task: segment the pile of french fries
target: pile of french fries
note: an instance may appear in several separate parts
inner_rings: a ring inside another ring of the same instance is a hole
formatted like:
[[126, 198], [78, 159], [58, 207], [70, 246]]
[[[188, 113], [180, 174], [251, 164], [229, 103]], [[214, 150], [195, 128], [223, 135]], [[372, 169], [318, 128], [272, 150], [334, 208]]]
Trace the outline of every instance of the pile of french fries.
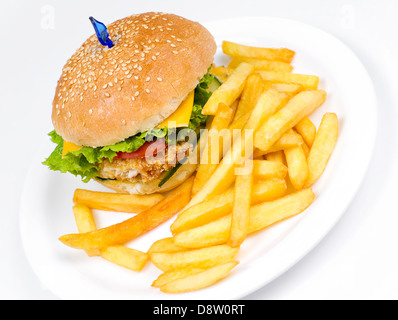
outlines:
[[[181, 293], [209, 287], [226, 277], [239, 263], [236, 259], [242, 245], [248, 236], [288, 218], [298, 215], [311, 205], [315, 197], [311, 187], [322, 175], [335, 146], [338, 134], [338, 119], [335, 113], [325, 113], [318, 127], [308, 117], [326, 101], [326, 92], [318, 88], [319, 80], [318, 76], [293, 73], [292, 62], [295, 52], [288, 49], [276, 49], [251, 47], [224, 41], [223, 52], [233, 58], [228, 66], [213, 66], [211, 72], [221, 80], [222, 84], [212, 95], [203, 110], [203, 114], [210, 115], [212, 119], [208, 126], [209, 133], [201, 144], [200, 154], [208, 160], [199, 162], [197, 173], [169, 194], [131, 195], [97, 192], [77, 189], [74, 198], [74, 214], [79, 233], [62, 236], [60, 240], [69, 247], [85, 250], [89, 256], [99, 256], [116, 264], [134, 271], [141, 271], [149, 261], [162, 272], [151, 285], [167, 293]], [[125, 244], [164, 223], [175, 216], [170, 228], [170, 237], [159, 239], [145, 252], [129, 248]], [[135, 213], [131, 218], [121, 223], [100, 229], [96, 228], [92, 209]], [[231, 148], [221, 151], [219, 142], [230, 138]], [[231, 135], [216, 134], [229, 131]], [[215, 156], [215, 161], [208, 161]]]

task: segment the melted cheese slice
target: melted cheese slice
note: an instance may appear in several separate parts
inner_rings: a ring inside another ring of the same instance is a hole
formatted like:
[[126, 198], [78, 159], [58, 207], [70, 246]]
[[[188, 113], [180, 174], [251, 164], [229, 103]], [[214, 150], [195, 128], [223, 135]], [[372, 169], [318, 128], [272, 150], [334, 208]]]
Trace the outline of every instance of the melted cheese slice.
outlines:
[[62, 158], [64, 158], [64, 157], [67, 153], [80, 150], [83, 147], [73, 144], [74, 143], [64, 141], [63, 147]]
[[158, 128], [173, 127], [188, 127], [190, 120], [192, 112], [194, 101], [194, 92], [193, 90], [181, 104], [176, 111], [167, 118], [161, 123], [156, 127]]

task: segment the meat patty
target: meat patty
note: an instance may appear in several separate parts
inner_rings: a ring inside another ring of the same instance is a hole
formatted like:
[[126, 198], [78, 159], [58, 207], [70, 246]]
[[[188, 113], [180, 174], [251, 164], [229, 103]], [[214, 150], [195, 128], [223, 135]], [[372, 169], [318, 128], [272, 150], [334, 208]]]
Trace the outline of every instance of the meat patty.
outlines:
[[133, 181], [148, 182], [158, 178], [165, 172], [176, 166], [181, 160], [188, 156], [192, 151], [193, 145], [185, 142], [175, 145], [167, 146], [165, 150], [159, 152], [156, 156], [130, 159], [115, 159], [111, 162], [106, 158], [99, 166], [100, 171], [98, 176], [103, 179], [113, 179], [127, 181]]

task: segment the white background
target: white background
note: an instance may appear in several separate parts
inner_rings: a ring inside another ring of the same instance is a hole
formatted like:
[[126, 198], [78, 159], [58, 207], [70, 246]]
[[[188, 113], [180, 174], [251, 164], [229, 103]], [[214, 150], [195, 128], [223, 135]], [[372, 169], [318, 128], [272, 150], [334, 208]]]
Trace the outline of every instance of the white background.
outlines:
[[[43, 287], [31, 269], [24, 255], [19, 232], [19, 202], [25, 177], [31, 163], [30, 159], [47, 133], [52, 130], [50, 116], [54, 89], [64, 63], [93, 31], [87, 17], [92, 15], [101, 21], [110, 22], [130, 14], [151, 11], [160, 11], [178, 14], [190, 19], [202, 22], [225, 18], [245, 16], [269, 16], [293, 19], [321, 28], [340, 39], [356, 53], [371, 75], [378, 99], [379, 127], [375, 151], [371, 164], [362, 186], [344, 216], [316, 248], [291, 269], [263, 288], [250, 295], [246, 299], [398, 299], [398, 188], [396, 182], [398, 178], [398, 79], [398, 2], [394, 0], [305, 0], [297, 1], [293, 0], [197, 1], [178, 0], [134, 1], [123, 0], [103, 1], [78, 1], [32, 0], [7, 1], [1, 0], [0, 5], [0, 165], [3, 182], [0, 187], [0, 299], [58, 299]], [[47, 13], [54, 13], [54, 19], [47, 19]]]

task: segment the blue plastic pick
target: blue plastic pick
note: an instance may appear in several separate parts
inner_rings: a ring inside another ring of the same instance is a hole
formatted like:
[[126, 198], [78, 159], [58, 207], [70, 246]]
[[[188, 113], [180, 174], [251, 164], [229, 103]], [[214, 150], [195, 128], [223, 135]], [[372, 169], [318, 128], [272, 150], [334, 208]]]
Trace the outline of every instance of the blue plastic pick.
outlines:
[[107, 46], [111, 49], [114, 45], [110, 38], [109, 39], [109, 34], [108, 30], [104, 24], [98, 21], [92, 17], [89, 18], [95, 30], [97, 37], [99, 41], [103, 46]]

